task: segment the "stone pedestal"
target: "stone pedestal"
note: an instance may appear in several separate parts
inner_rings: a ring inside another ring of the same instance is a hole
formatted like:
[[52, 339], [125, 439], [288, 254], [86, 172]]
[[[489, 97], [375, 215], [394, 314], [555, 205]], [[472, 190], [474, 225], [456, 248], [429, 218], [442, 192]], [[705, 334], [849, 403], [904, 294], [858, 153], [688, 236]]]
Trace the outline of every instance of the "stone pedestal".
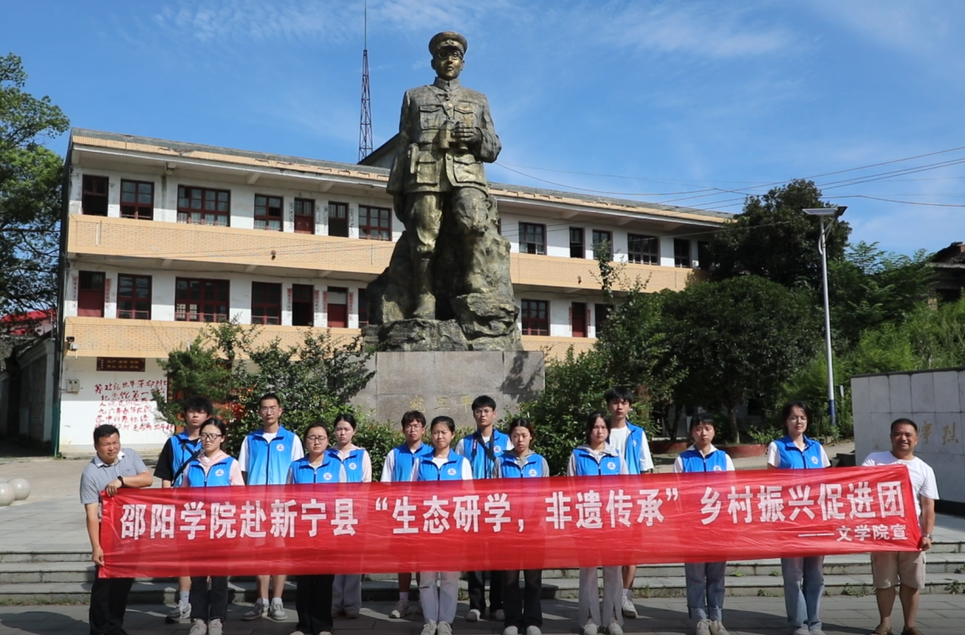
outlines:
[[377, 352], [371, 363], [376, 373], [365, 389], [354, 398], [353, 403], [373, 412], [375, 419], [397, 425], [405, 411], [419, 409], [430, 419], [438, 415], [450, 415], [460, 427], [473, 425], [470, 403], [479, 395], [488, 395], [497, 402], [497, 415], [503, 417], [515, 412], [518, 404], [535, 398], [544, 388], [544, 361], [542, 352], [524, 351], [407, 351], [405, 352]]

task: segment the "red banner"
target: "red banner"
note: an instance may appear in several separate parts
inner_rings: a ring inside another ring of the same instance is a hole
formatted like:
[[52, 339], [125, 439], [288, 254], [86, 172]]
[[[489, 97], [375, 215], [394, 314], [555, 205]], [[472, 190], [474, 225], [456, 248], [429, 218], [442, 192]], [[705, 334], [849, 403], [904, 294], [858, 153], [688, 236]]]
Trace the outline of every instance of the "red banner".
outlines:
[[105, 498], [100, 535], [106, 562], [100, 575], [110, 577], [339, 573], [570, 568], [604, 565], [695, 562], [917, 549], [920, 531], [907, 470], [902, 466], [863, 468], [568, 478], [564, 477], [429, 483], [350, 484], [123, 490], [114, 498]]

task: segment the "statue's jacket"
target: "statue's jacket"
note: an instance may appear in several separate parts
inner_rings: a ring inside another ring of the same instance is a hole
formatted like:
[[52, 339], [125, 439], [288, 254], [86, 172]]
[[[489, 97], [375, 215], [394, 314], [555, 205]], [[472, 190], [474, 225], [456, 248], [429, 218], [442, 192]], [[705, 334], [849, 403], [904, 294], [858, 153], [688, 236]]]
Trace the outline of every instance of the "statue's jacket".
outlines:
[[[487, 99], [484, 94], [461, 86], [457, 80], [446, 81], [439, 78], [432, 84], [407, 90], [403, 101], [400, 124], [400, 133], [405, 151], [394, 159], [386, 191], [395, 195], [417, 192], [445, 192], [454, 187], [472, 187], [487, 191], [487, 180], [482, 162], [495, 162], [502, 146], [494, 128]], [[482, 139], [477, 143], [466, 145], [451, 138], [451, 131], [457, 125], [478, 128]]]

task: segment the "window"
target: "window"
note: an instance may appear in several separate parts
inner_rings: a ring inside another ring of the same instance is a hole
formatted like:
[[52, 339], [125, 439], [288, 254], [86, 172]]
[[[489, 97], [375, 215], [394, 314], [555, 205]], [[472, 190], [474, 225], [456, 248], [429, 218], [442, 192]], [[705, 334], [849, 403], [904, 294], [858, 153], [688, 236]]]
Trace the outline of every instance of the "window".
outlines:
[[391, 209], [383, 208], [359, 205], [359, 238], [376, 240], [391, 241]]
[[536, 254], [545, 255], [546, 251], [546, 229], [545, 225], [519, 222], [519, 249], [520, 253]]
[[698, 264], [701, 269], [709, 269], [711, 266], [711, 262], [709, 250], [709, 243], [704, 241], [698, 241], [697, 245], [698, 257]]
[[152, 182], [121, 180], [120, 212], [122, 218], [146, 220], [153, 220], [154, 186]]
[[348, 208], [348, 203], [330, 202], [328, 205], [328, 236], [349, 237]]
[[282, 231], [283, 209], [283, 201], [282, 197], [255, 194], [254, 225], [255, 229], [263, 229], [275, 231]]
[[602, 332], [603, 327], [607, 321], [610, 309], [610, 305], [598, 303], [594, 305], [594, 320], [596, 337], [599, 338]]
[[367, 290], [366, 288], [360, 288], [358, 291], [358, 322], [360, 327], [368, 325], [368, 313], [369, 309], [368, 305]]
[[136, 319], [151, 320], [152, 290], [152, 276], [124, 274], [119, 274], [117, 292], [117, 318], [122, 319]]
[[522, 309], [521, 313], [522, 335], [549, 335], [549, 310], [548, 301], [536, 300], [521, 300]]
[[685, 239], [674, 239], [674, 259], [675, 267], [686, 268], [691, 267], [691, 245], [689, 240]]
[[632, 263], [655, 265], [659, 265], [659, 239], [655, 237], [651, 236], [632, 234], [628, 234], [628, 261]]
[[570, 227], [569, 230], [570, 258], [585, 258], [585, 231], [583, 228]]
[[314, 215], [315, 205], [315, 200], [296, 198], [294, 202], [294, 231], [297, 233], [303, 233], [314, 234], [315, 230], [315, 219]]
[[175, 321], [224, 322], [228, 320], [229, 300], [229, 282], [225, 280], [217, 280], [176, 278], [175, 313]]
[[108, 197], [109, 181], [108, 177], [88, 175], [84, 174], [82, 180], [82, 213], [88, 215], [107, 216], [108, 212]]
[[573, 337], [588, 337], [587, 322], [587, 308], [585, 303], [579, 303], [575, 302], [571, 304], [570, 317]]
[[328, 327], [340, 328], [344, 328], [348, 326], [348, 293], [346, 288], [329, 287], [327, 291], [327, 301]]
[[105, 274], [101, 272], [79, 271], [78, 298], [78, 316], [87, 317], [104, 317]]
[[277, 325], [281, 323], [281, 283], [274, 283], [252, 282], [251, 301], [251, 324], [260, 324]]
[[313, 326], [314, 322], [314, 285], [292, 284], [292, 326]]
[[230, 192], [225, 190], [218, 190], [198, 187], [178, 186], [178, 222], [186, 223], [225, 226], [230, 226]]
[[602, 248], [606, 249], [607, 259], [612, 261], [613, 257], [613, 247], [612, 234], [610, 231], [596, 230], [592, 230], [592, 245], [595, 258], [596, 257], [598, 250]]

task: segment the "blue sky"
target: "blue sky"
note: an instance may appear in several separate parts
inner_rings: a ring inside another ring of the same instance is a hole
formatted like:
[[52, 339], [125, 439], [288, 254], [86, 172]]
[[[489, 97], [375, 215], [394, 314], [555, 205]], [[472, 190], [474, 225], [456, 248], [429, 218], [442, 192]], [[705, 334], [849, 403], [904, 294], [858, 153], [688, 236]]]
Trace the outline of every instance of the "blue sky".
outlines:
[[[438, 30], [459, 29], [469, 40], [463, 83], [488, 94], [504, 150], [489, 173], [491, 180], [739, 213], [743, 198], [795, 178], [814, 178], [829, 202], [847, 205], [853, 240], [876, 241], [891, 251], [937, 250], [965, 236], [965, 3], [924, 0], [835, 0], [731, 2], [456, 0], [370, 0], [368, 41], [375, 146], [396, 133], [402, 94], [408, 88], [433, 80], [426, 43]], [[157, 0], [148, 2], [60, 1], [4, 2], [0, 53], [13, 52], [23, 57], [30, 92], [49, 95], [79, 127], [346, 162], [358, 159], [363, 0]], [[60, 153], [66, 148], [66, 136], [50, 143]]]

